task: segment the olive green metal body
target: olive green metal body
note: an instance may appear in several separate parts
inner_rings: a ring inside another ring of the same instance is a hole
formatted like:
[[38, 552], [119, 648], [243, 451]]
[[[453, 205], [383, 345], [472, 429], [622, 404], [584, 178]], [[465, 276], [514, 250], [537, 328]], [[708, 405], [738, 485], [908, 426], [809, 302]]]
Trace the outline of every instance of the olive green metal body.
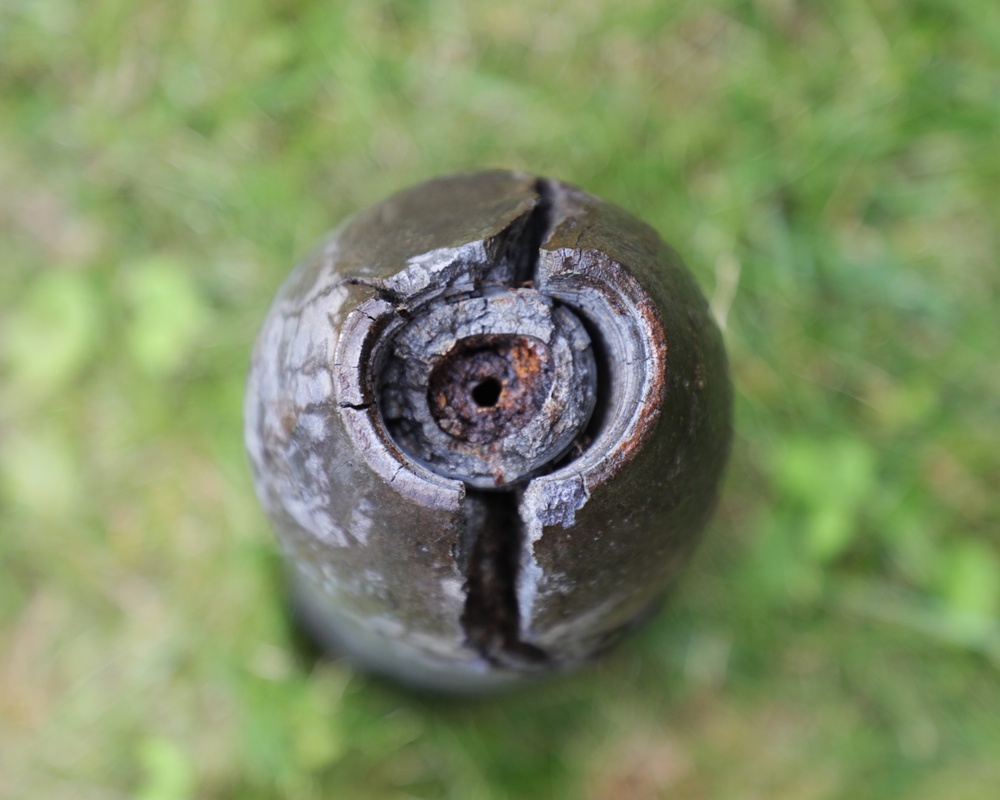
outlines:
[[660, 600], [698, 539], [713, 508], [730, 441], [731, 396], [721, 338], [702, 295], [677, 254], [648, 227], [617, 207], [562, 183], [508, 171], [446, 177], [411, 188], [346, 221], [290, 274], [272, 305], [256, 345], [246, 399], [246, 439], [259, 496], [274, 526], [292, 573], [295, 598], [308, 626], [322, 643], [373, 669], [414, 685], [456, 691], [486, 688], [581, 664], [610, 645]]

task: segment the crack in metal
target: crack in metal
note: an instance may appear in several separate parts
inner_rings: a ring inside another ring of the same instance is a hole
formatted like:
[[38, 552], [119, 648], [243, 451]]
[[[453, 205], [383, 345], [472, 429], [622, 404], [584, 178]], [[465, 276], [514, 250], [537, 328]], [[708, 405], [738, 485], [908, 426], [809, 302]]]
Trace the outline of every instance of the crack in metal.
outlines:
[[[545, 651], [522, 640], [520, 636], [520, 609], [517, 592], [522, 548], [528, 546], [526, 526], [520, 514], [522, 491], [516, 485], [497, 491], [477, 489], [467, 484], [465, 500], [466, 518], [466, 537], [459, 545], [457, 559], [460, 566], [464, 565], [466, 598], [461, 621], [466, 637], [466, 644], [495, 666], [516, 668], [522, 670], [541, 667], [551, 661]], [[539, 199], [516, 237], [512, 237], [505, 254], [512, 264], [511, 283], [513, 287], [533, 285], [542, 243], [548, 234], [552, 223], [551, 189], [543, 178], [533, 185]]]

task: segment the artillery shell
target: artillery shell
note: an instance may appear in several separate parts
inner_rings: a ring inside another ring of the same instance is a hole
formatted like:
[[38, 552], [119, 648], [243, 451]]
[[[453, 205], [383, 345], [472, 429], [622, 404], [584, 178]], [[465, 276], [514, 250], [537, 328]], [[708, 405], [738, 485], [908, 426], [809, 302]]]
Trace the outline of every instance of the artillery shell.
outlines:
[[730, 443], [731, 394], [721, 338], [699, 289], [676, 253], [647, 226], [619, 208], [558, 181], [498, 171], [444, 177], [413, 187], [348, 220], [328, 236], [286, 279], [267, 316], [255, 348], [246, 397], [245, 433], [259, 497], [275, 528], [292, 574], [295, 599], [308, 627], [325, 646], [405, 683], [450, 691], [477, 690], [579, 665], [608, 647], [656, 606], [696, 542], [711, 512]]

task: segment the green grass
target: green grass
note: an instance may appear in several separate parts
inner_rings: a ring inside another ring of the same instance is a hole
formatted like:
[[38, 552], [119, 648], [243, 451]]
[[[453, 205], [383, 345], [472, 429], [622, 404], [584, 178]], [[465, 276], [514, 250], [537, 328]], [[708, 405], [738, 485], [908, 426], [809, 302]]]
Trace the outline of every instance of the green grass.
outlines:
[[[457, 0], [308, 2], [6, 0], [0, 7], [0, 740], [0, 796], [7, 798], [346, 798], [562, 799], [731, 798], [994, 798], [1000, 783], [1000, 608], [1000, 268], [1000, 5], [993, 1], [679, 2], [462, 3]], [[725, 325], [737, 397], [737, 441], [720, 512], [669, 608], [654, 624], [594, 670], [498, 700], [435, 703], [302, 653], [283, 613], [277, 549], [253, 496], [241, 442], [240, 403], [250, 344], [276, 286], [299, 255], [343, 216], [429, 175], [490, 166], [518, 167], [568, 180], [620, 204], [651, 223], [684, 254]]]

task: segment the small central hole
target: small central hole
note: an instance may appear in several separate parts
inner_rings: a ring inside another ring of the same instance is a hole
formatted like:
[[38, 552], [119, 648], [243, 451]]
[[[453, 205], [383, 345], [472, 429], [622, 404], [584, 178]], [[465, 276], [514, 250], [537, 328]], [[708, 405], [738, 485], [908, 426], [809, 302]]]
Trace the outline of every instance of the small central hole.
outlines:
[[501, 382], [495, 378], [487, 378], [479, 383], [472, 389], [471, 394], [473, 401], [479, 406], [485, 408], [495, 406], [499, 400], [503, 388]]

